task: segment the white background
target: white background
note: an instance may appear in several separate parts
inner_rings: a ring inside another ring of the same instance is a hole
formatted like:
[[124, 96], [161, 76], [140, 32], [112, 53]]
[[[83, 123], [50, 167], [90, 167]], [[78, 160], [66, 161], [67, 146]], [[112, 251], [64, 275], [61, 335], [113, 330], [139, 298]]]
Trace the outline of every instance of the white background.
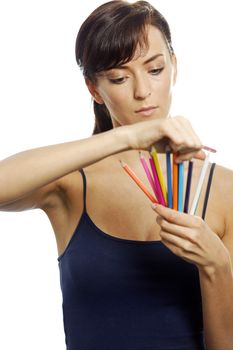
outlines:
[[[26, 149], [83, 138], [90, 135], [93, 127], [93, 116], [90, 98], [75, 61], [74, 48], [77, 31], [81, 23], [94, 8], [104, 1], [44, 0], [0, 0], [0, 110], [1, 125], [0, 134], [0, 159]], [[233, 169], [232, 148], [232, 67], [233, 63], [231, 1], [191, 0], [154, 0], [150, 2], [161, 11], [170, 23], [173, 39], [173, 43], [178, 59], [179, 75], [174, 94], [173, 114], [182, 114], [190, 119], [204, 143], [218, 149], [218, 154], [212, 159], [225, 166]], [[56, 246], [51, 226], [46, 216], [39, 211], [19, 213], [0, 213], [0, 348], [5, 350], [16, 349], [32, 350], [65, 349], [58, 268]]]

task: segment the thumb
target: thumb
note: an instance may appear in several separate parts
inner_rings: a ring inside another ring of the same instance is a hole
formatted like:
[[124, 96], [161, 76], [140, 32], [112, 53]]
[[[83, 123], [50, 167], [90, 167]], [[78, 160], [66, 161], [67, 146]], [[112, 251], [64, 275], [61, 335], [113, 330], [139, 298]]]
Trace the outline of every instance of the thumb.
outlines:
[[204, 160], [206, 157], [206, 153], [202, 150], [198, 151], [198, 152], [194, 154], [194, 158], [201, 160]]

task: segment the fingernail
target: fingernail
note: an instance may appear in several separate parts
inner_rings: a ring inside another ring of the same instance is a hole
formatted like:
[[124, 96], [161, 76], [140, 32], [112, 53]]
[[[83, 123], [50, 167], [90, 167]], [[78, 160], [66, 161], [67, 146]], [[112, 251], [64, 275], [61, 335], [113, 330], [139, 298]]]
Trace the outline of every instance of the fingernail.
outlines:
[[158, 206], [154, 203], [151, 204], [152, 209], [154, 209]]

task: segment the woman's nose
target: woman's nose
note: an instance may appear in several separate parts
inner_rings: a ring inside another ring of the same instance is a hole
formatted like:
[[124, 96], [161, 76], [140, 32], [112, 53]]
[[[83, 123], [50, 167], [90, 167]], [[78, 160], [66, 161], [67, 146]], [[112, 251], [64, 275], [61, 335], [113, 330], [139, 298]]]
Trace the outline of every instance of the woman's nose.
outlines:
[[147, 98], [147, 97], [151, 95], [151, 87], [149, 81], [145, 78], [139, 78], [135, 81], [134, 92], [134, 98], [142, 100]]

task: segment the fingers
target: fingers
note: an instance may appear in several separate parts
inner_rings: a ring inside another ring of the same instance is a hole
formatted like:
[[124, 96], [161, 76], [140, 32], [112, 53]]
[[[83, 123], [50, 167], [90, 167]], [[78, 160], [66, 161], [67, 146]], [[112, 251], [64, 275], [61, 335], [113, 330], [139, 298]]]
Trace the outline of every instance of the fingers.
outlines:
[[202, 150], [198, 151], [191, 151], [187, 153], [187, 151], [183, 154], [180, 152], [177, 153], [176, 163], [177, 161], [177, 163], [195, 158], [197, 159], [204, 160], [206, 157], [206, 153]]
[[152, 204], [152, 208], [155, 212], [169, 223], [187, 228], [190, 227], [195, 227], [199, 228], [203, 223], [203, 221], [200, 217], [194, 216], [171, 209], [157, 204]]
[[203, 160], [206, 158], [206, 153], [202, 150], [198, 151], [198, 152], [194, 154], [194, 158], [198, 159]]
[[205, 222], [199, 217], [175, 211], [175, 210], [164, 207], [161, 205], [152, 205], [152, 207], [158, 215], [156, 219], [157, 223], [161, 228], [161, 238], [174, 243], [176, 241], [181, 239], [186, 241], [188, 247], [191, 241], [196, 247], [200, 245], [202, 233], [205, 229]]
[[186, 118], [178, 116], [179, 117], [167, 118], [164, 122], [164, 136], [167, 137], [169, 146], [173, 152], [177, 153], [177, 162], [181, 161], [188, 160], [194, 157], [200, 159], [205, 159], [205, 154], [202, 150], [202, 144], [200, 140], [194, 131], [190, 123]]
[[190, 229], [188, 227], [180, 226], [177, 225], [168, 221], [162, 217], [158, 215], [156, 219], [157, 224], [160, 226], [162, 231], [168, 233], [166, 234], [175, 235], [183, 238], [187, 238], [189, 235], [187, 231]]

